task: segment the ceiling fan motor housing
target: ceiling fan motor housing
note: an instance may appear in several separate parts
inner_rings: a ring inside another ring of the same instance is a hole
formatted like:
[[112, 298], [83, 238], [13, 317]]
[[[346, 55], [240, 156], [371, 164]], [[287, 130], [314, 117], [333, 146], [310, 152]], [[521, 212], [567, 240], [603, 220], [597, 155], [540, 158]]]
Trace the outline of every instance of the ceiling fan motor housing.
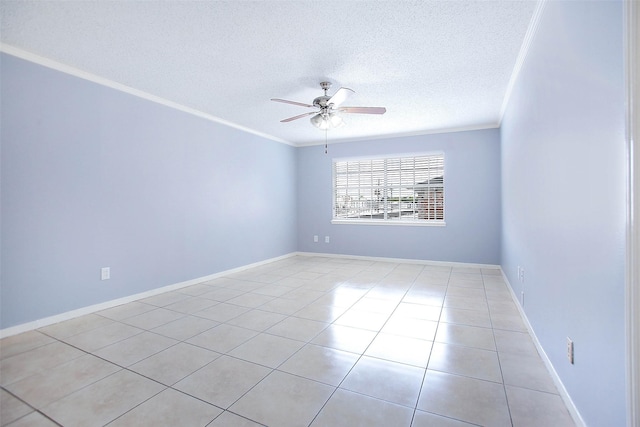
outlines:
[[328, 107], [327, 102], [332, 97], [325, 95], [324, 96], [320, 96], [314, 99], [313, 104], [313, 105], [322, 109]]

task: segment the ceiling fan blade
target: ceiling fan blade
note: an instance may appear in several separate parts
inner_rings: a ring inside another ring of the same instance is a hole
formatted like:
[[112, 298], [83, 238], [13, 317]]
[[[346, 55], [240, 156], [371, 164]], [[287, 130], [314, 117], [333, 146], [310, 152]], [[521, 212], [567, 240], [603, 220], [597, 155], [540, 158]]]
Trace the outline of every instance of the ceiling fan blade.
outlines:
[[343, 103], [347, 98], [349, 96], [353, 93], [356, 93], [351, 89], [342, 87], [327, 101], [327, 105], [332, 104], [336, 107]]
[[319, 113], [316, 111], [312, 111], [314, 112], [310, 112], [302, 114], [285, 119], [284, 119], [279, 122], [284, 122], [282, 123], [288, 122], [302, 118], [310, 115]]
[[371, 114], [383, 114], [387, 111], [385, 107], [341, 107], [336, 110], [346, 113]]
[[295, 105], [306, 107], [315, 107], [312, 105], [308, 104], [294, 101], [284, 100], [285, 99], [272, 98], [271, 101], [280, 102]]

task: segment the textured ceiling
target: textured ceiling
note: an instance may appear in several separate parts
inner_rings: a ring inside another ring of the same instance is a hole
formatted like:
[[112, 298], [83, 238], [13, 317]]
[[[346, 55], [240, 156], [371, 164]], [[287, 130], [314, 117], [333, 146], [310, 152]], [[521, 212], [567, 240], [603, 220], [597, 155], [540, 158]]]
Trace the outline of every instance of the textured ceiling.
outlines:
[[0, 1], [0, 34], [4, 48], [15, 48], [136, 89], [295, 145], [324, 142], [324, 132], [313, 127], [307, 118], [282, 124], [279, 120], [311, 110], [269, 101], [274, 97], [309, 103], [322, 93], [318, 82], [328, 80], [334, 84], [330, 94], [343, 85], [356, 91], [344, 104], [350, 106], [386, 106], [386, 115], [345, 115], [346, 126], [328, 131], [330, 141], [435, 132], [451, 129], [497, 127], [510, 79], [537, 4], [533, 1], [117, 1]]

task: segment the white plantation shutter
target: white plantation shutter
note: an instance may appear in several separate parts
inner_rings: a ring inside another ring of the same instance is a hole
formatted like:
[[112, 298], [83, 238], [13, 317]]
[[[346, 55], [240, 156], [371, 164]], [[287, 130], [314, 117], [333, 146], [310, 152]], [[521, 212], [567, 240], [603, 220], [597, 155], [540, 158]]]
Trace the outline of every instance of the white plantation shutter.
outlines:
[[347, 160], [333, 160], [333, 188], [334, 192], [333, 219], [337, 222], [369, 222], [432, 224], [444, 224], [444, 154], [431, 154], [418, 156]]

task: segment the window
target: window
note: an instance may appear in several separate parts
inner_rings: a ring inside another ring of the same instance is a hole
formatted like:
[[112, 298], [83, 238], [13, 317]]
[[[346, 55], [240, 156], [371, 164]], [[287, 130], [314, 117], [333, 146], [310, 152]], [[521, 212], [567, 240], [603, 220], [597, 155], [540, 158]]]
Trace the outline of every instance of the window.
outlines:
[[431, 154], [407, 157], [333, 160], [333, 223], [401, 224], [418, 225], [444, 225], [444, 154]]

